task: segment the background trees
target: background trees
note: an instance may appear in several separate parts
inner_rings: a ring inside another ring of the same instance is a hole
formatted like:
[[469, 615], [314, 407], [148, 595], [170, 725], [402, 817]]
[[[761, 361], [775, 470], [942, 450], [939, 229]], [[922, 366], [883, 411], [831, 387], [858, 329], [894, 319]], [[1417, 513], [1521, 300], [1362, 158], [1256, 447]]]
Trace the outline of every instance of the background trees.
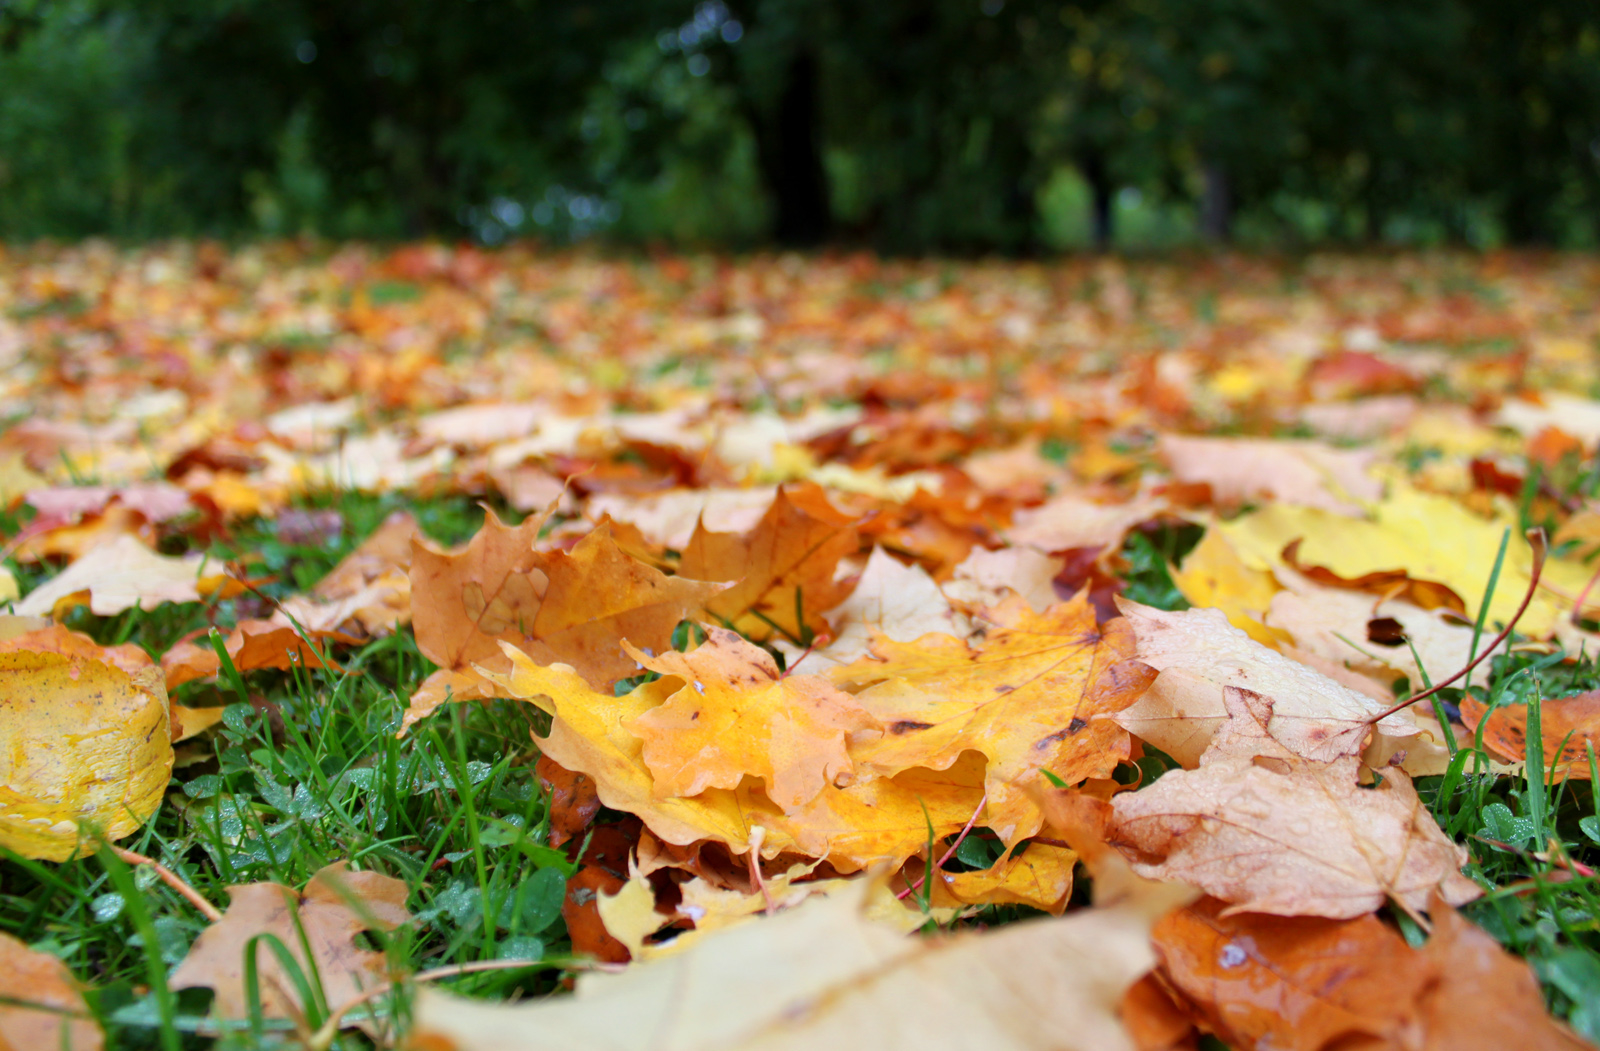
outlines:
[[886, 0], [863, 8], [836, 0], [412, 0], [402, 5], [363, 0], [0, 0], [0, 236], [181, 233], [360, 236], [578, 237], [711, 243], [858, 244], [898, 251], [1025, 252], [1071, 245], [1152, 244], [1177, 240], [1594, 243], [1600, 206], [1600, 9], [1588, 0], [944, 0]]

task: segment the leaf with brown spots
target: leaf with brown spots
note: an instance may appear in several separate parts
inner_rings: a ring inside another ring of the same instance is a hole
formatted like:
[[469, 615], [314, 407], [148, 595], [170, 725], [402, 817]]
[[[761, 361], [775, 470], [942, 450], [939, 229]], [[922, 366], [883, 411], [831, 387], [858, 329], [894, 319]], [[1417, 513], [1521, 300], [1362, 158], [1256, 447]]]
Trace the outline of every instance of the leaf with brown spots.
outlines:
[[[1556, 779], [1589, 780], [1592, 772], [1589, 763], [1590, 749], [1600, 754], [1600, 689], [1570, 696], [1543, 700], [1540, 706], [1540, 723], [1544, 769]], [[1489, 714], [1487, 707], [1469, 694], [1463, 696], [1460, 705], [1462, 720], [1469, 730], [1477, 731], [1487, 714], [1487, 724], [1482, 727], [1484, 745], [1510, 762], [1526, 759], [1529, 709], [1527, 704], [1502, 705]]]
[[[1240, 687], [1274, 698], [1275, 735], [1293, 751], [1310, 759], [1328, 760], [1348, 751], [1347, 739], [1364, 738], [1370, 731], [1367, 721], [1387, 706], [1259, 643], [1229, 623], [1225, 613], [1218, 609], [1165, 611], [1120, 598], [1117, 604], [1137, 635], [1137, 659], [1161, 673], [1140, 701], [1117, 715], [1119, 724], [1188, 767], [1196, 764], [1227, 717], [1223, 688]], [[1379, 736], [1403, 741], [1418, 734], [1416, 723], [1390, 715], [1375, 725]]]
[[779, 633], [798, 643], [808, 632], [819, 633], [829, 630], [822, 613], [835, 607], [848, 593], [849, 586], [834, 579], [840, 559], [856, 553], [859, 545], [854, 519], [834, 509], [816, 485], [781, 488], [759, 524], [747, 535], [713, 533], [700, 524], [684, 552], [678, 572], [696, 580], [730, 581], [735, 583], [706, 603], [707, 611], [758, 642]]
[[977, 646], [949, 636], [929, 635], [909, 644], [878, 635], [872, 643], [873, 655], [830, 673], [837, 683], [856, 692], [859, 702], [887, 728], [879, 741], [862, 741], [851, 750], [861, 767], [887, 776], [915, 767], [946, 768], [968, 750], [988, 758], [988, 803], [982, 820], [1010, 845], [1038, 831], [1041, 814], [1022, 789], [1046, 770], [1067, 783], [1106, 777], [1131, 753], [1128, 733], [1105, 717], [1133, 704], [1155, 676], [1149, 668], [1131, 662], [1136, 646], [1131, 626], [1119, 617], [1097, 627], [1093, 607], [1083, 595], [1036, 614], [1021, 596], [1013, 596], [988, 613], [988, 635]]

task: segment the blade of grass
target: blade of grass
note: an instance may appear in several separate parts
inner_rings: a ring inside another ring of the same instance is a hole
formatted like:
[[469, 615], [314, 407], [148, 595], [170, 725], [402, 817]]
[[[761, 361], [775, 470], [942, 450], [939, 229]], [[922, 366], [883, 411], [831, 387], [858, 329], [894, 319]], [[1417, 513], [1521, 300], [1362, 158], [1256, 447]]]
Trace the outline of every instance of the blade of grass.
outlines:
[[1469, 663], [1475, 659], [1485, 624], [1489, 607], [1496, 590], [1508, 548], [1511, 532], [1509, 526], [1503, 533], [1494, 563], [1486, 585], [1485, 593], [1475, 622], [1473, 635], [1468, 656]]
[[130, 869], [106, 844], [97, 851], [97, 857], [123, 901], [126, 910], [143, 943], [148, 983], [160, 1017], [160, 1040], [165, 1051], [181, 1051], [181, 1038], [177, 1023], [177, 1000], [167, 981], [166, 967], [161, 955], [159, 937], [142, 892], [138, 889]]

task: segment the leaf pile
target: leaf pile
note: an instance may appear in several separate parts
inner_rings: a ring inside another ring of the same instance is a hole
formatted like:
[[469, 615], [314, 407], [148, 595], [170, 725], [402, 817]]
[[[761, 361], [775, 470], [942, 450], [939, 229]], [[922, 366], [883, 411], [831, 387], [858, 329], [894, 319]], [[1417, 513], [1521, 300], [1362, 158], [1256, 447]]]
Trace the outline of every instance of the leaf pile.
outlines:
[[[968, 1046], [1059, 1047], [1182, 1047], [1206, 1031], [1241, 1048], [1569, 1046], [1577, 1038], [1546, 1013], [1531, 971], [1455, 911], [1490, 890], [1481, 859], [1506, 843], [1449, 834], [1434, 817], [1435, 778], [1459, 785], [1479, 742], [1499, 760], [1578, 781], [1594, 773], [1595, 695], [1508, 704], [1495, 669], [1524, 654], [1569, 670], [1600, 645], [1600, 487], [1598, 263], [1487, 259], [1242, 261], [1192, 271], [1111, 261], [958, 267], [852, 259], [628, 262], [425, 246], [315, 254], [278, 245], [200, 256], [184, 246], [118, 255], [91, 248], [22, 252], [1, 266], [0, 492], [16, 615], [0, 633], [0, 843], [22, 856], [61, 861], [138, 830], [162, 802], [179, 740], [218, 718], [172, 704], [171, 692], [276, 671], [337, 677], [359, 644], [406, 632], [433, 669], [409, 695], [400, 733], [443, 732], [449, 704], [511, 698], [534, 708], [550, 838], [572, 870], [562, 911], [576, 951], [632, 967], [579, 982], [577, 998], [530, 1008], [479, 1008], [430, 994], [419, 1002], [419, 1040], [461, 1048], [593, 1044], [616, 1011], [641, 1046]], [[255, 951], [262, 1009], [306, 1029], [360, 1023], [381, 1040], [377, 991], [405, 979], [351, 939], [406, 926], [406, 887], [378, 871], [320, 872], [303, 894], [273, 882], [244, 886], [171, 977], [173, 987], [210, 986], [219, 1017], [247, 1017], [241, 962]], [[480, 530], [451, 548], [400, 513], [325, 577], [288, 586], [228, 540], [260, 517], [315, 541], [318, 501], [346, 492], [474, 495], [490, 507]], [[201, 610], [207, 625], [150, 654], [67, 630], [175, 605]], [[954, 926], [1019, 905], [1057, 916], [928, 943], [903, 937], [929, 919]], [[1527, 851], [1561, 879], [1593, 879], [1579, 846], [1551, 840]], [[1495, 656], [1432, 705], [1388, 710], [1493, 647]], [[1557, 544], [1540, 572], [1522, 529], [1537, 523]], [[1095, 877], [1096, 907], [1071, 908], [1078, 862]], [[320, 1004], [294, 977], [321, 972]]]

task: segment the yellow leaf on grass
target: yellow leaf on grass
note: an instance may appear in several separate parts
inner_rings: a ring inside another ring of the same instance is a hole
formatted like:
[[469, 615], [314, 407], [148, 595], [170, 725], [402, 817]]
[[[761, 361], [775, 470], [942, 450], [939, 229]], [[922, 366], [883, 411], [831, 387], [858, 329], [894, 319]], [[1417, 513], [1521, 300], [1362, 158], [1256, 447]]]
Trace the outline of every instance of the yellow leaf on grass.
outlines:
[[145, 823], [160, 805], [173, 765], [166, 691], [158, 668], [120, 668], [109, 654], [99, 658], [72, 653], [16, 650], [0, 653], [0, 843], [26, 857], [60, 861], [92, 852], [95, 844], [84, 836], [94, 830], [113, 840], [127, 835]]
[[971, 752], [947, 770], [910, 769], [897, 776], [862, 779], [844, 789], [829, 783], [806, 805], [789, 814], [769, 799], [759, 783], [746, 778], [734, 789], [708, 788], [691, 797], [661, 797], [644, 755], [643, 741], [626, 727], [684, 687], [683, 680], [668, 676], [640, 686], [621, 698], [593, 689], [574, 669], [560, 664], [544, 667], [508, 646], [513, 672], [488, 676], [508, 696], [530, 700], [555, 715], [549, 735], [537, 741], [542, 752], [564, 768], [592, 776], [604, 805], [638, 815], [659, 839], [681, 846], [703, 839], [719, 840], [737, 854], [747, 853], [754, 828], [764, 828], [762, 855], [771, 858], [786, 850], [829, 860], [839, 871], [854, 871], [879, 862], [898, 863], [926, 848], [930, 822], [936, 839], [955, 833], [970, 819], [982, 796], [984, 760]]
[[906, 644], [880, 635], [872, 642], [873, 655], [830, 673], [836, 682], [857, 692], [858, 700], [886, 727], [882, 738], [851, 749], [860, 766], [889, 776], [914, 767], [947, 768], [968, 750], [989, 758], [984, 823], [1012, 845], [1037, 831], [1041, 814], [1022, 789], [1045, 769], [1067, 783], [1109, 776], [1131, 747], [1127, 733], [1106, 717], [1132, 704], [1154, 677], [1148, 668], [1131, 663], [1136, 644], [1131, 626], [1119, 617], [1099, 626], [1085, 594], [1036, 614], [1019, 595], [988, 612], [989, 630], [979, 647], [945, 635], [930, 635]]
[[684, 683], [665, 702], [624, 725], [643, 740], [643, 758], [655, 778], [657, 798], [694, 796], [709, 787], [733, 789], [747, 776], [761, 777], [768, 797], [790, 814], [811, 802], [828, 783], [842, 787], [855, 781], [854, 765], [844, 746], [847, 734], [880, 727], [857, 700], [818, 676], [780, 674], [773, 657], [732, 631], [708, 626], [706, 643], [687, 654], [671, 650], [655, 658], [624, 642], [629, 653], [644, 667]]
[[[1388, 498], [1372, 506], [1371, 518], [1353, 518], [1311, 508], [1269, 504], [1254, 513], [1217, 525], [1250, 567], [1264, 571], [1283, 564], [1284, 548], [1299, 539], [1296, 559], [1301, 566], [1323, 568], [1348, 581], [1373, 573], [1398, 572], [1411, 580], [1443, 584], [1460, 599], [1469, 617], [1477, 616], [1502, 536], [1509, 528], [1511, 536], [1504, 565], [1488, 608], [1488, 622], [1504, 624], [1513, 616], [1529, 585], [1532, 555], [1512, 511], [1504, 508], [1491, 520], [1477, 516], [1455, 500], [1395, 484]], [[1561, 617], [1568, 613], [1593, 571], [1578, 562], [1554, 558], [1547, 560], [1539, 591], [1519, 623], [1520, 632], [1537, 636], [1547, 636]]]

